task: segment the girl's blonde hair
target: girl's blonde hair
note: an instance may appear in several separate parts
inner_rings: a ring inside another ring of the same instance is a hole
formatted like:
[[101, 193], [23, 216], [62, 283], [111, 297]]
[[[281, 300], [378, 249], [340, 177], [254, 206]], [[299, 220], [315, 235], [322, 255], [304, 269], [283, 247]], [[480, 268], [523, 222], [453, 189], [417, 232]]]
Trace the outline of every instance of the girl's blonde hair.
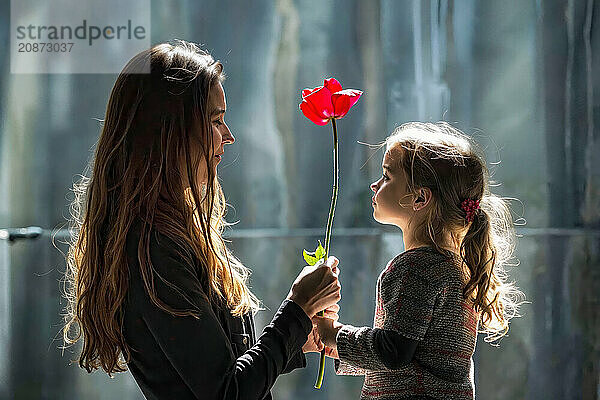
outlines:
[[[209, 301], [224, 301], [235, 316], [258, 310], [258, 301], [247, 286], [249, 271], [229, 251], [222, 238], [226, 205], [216, 174], [208, 97], [211, 89], [224, 79], [222, 64], [192, 43], [177, 41], [173, 44], [159, 44], [133, 57], [117, 78], [108, 102], [104, 123], [93, 160], [88, 168], [92, 174], [74, 185], [75, 199], [71, 206], [71, 240], [67, 258], [65, 294], [68, 301], [63, 332], [65, 342], [72, 345], [83, 336], [83, 348], [79, 358], [79, 366], [91, 372], [101, 367], [110, 375], [127, 369], [120, 356], [130, 359], [130, 352], [122, 334], [123, 318], [122, 308], [128, 289], [127, 235], [136, 220], [142, 221], [137, 255], [143, 284], [153, 303], [159, 308], [176, 316], [200, 316], [193, 304], [185, 310], [175, 310], [157, 297], [154, 282], [157, 274], [150, 259], [150, 232], [155, 230], [169, 237], [177, 244], [182, 261], [194, 266], [199, 265], [198, 275], [206, 279]], [[201, 162], [208, 175], [206, 190], [200, 188], [196, 176]], [[148, 65], [151, 73], [139, 73]]]
[[[399, 150], [396, 165], [406, 176], [408, 193], [417, 197], [419, 188], [429, 188], [432, 193], [432, 200], [426, 215], [414, 229], [416, 242], [433, 246], [440, 252], [449, 256], [449, 250], [443, 248], [449, 238], [460, 251], [466, 284], [463, 291], [464, 298], [471, 301], [475, 310], [481, 314], [479, 331], [487, 334], [486, 341], [493, 342], [508, 333], [510, 319], [518, 314], [519, 300], [523, 295], [508, 278], [505, 268], [513, 258], [516, 236], [508, 199], [492, 194], [489, 187], [489, 173], [482, 150], [466, 135], [446, 122], [430, 123], [411, 122], [401, 125], [386, 140], [387, 150]], [[461, 204], [465, 199], [480, 200], [480, 208], [473, 216], [472, 222], [468, 222]]]

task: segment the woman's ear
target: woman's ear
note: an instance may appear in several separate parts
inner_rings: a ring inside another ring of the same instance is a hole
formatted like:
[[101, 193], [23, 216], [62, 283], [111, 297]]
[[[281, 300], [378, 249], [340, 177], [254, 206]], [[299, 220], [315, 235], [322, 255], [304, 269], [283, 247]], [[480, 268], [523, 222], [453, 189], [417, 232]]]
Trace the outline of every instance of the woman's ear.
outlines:
[[416, 199], [414, 200], [413, 205], [413, 210], [416, 211], [420, 210], [424, 208], [429, 204], [431, 200], [432, 194], [431, 190], [428, 188], [420, 188], [417, 193]]

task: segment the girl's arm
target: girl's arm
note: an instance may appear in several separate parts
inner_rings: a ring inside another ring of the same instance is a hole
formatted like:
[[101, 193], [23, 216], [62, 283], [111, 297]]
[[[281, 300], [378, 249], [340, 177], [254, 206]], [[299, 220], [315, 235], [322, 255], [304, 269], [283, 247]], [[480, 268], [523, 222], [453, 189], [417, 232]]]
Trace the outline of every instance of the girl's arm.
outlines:
[[[410, 363], [419, 342], [415, 340], [408, 339], [394, 331], [376, 328], [360, 327], [339, 324], [325, 318], [315, 317], [323, 340], [327, 346], [335, 350], [335, 367], [337, 375], [364, 375], [367, 370], [399, 369]], [[346, 352], [339, 353], [340, 342], [346, 341]]]
[[338, 353], [340, 359], [339, 368], [336, 372], [341, 375], [354, 373], [357, 369], [370, 370], [399, 369], [410, 363], [419, 342], [415, 340], [409, 339], [392, 330], [364, 327], [356, 327], [349, 325], [343, 325], [339, 330], [336, 338]]
[[411, 362], [418, 344], [424, 337], [432, 317], [435, 303], [441, 291], [441, 284], [428, 280], [416, 267], [403, 268], [399, 264], [389, 269], [382, 278], [380, 293], [383, 305], [384, 319], [383, 329], [338, 324], [331, 321], [319, 320], [319, 328], [325, 344], [332, 347], [337, 346], [340, 363], [341, 374], [353, 369], [374, 370], [399, 369]]

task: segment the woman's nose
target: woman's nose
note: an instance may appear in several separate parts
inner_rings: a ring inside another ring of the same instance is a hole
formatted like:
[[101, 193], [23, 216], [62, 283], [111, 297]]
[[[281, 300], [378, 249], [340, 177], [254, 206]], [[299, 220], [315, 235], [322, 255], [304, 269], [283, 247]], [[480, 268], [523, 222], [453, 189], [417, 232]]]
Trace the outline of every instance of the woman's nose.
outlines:
[[226, 131], [222, 138], [223, 145], [224, 144], [231, 144], [235, 142], [235, 138], [232, 134], [228, 126], [226, 124]]

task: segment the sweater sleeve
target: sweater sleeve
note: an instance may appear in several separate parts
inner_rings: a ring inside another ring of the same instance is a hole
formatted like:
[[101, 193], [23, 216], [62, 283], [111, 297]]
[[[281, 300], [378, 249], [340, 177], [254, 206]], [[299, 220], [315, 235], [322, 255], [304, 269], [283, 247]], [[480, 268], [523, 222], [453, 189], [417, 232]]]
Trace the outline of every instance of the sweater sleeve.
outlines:
[[[441, 285], [429, 279], [415, 266], [393, 265], [382, 277], [380, 288], [380, 293], [383, 305], [384, 318], [383, 329], [345, 325], [339, 330], [336, 339], [338, 351], [341, 363], [345, 363], [359, 368], [371, 370], [394, 369], [399, 368], [408, 363], [414, 354], [419, 341], [423, 340], [432, 317], [436, 300], [441, 290]], [[398, 262], [403, 262], [401, 257]]]
[[154, 284], [157, 296], [169, 306], [179, 310], [192, 309], [200, 314], [198, 318], [190, 316], [180, 317], [172, 315], [156, 307], [147, 296], [141, 306], [143, 319], [161, 350], [197, 399], [261, 399], [267, 395], [279, 375], [305, 342], [312, 327], [312, 323], [299, 306], [288, 300], [283, 302], [270, 324], [265, 327], [256, 344], [236, 360], [231, 344], [202, 288], [196, 269], [179, 259], [174, 241], [161, 235], [160, 245], [151, 240], [150, 252], [153, 266]]
[[358, 367], [348, 362], [341, 359], [334, 359], [334, 365], [335, 371], [337, 375], [360, 376], [365, 375], [366, 371], [364, 368]]

